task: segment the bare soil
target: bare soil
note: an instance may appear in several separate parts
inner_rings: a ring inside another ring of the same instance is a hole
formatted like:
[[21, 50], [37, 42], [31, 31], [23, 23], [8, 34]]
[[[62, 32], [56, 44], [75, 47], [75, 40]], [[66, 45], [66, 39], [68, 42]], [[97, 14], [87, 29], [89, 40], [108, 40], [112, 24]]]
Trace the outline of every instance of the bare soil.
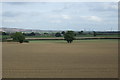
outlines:
[[3, 78], [117, 78], [118, 72], [118, 43], [114, 41], [95, 41], [97, 42], [91, 41], [85, 42], [76, 42], [71, 44], [65, 43], [57, 43], [51, 42], [45, 43], [47, 42], [39, 43], [40, 42], [32, 43], [22, 43], [24, 44], [8, 42], [6, 43], [4, 42], [2, 47], [3, 51], [2, 58], [3, 58], [2, 63], [3, 61]]

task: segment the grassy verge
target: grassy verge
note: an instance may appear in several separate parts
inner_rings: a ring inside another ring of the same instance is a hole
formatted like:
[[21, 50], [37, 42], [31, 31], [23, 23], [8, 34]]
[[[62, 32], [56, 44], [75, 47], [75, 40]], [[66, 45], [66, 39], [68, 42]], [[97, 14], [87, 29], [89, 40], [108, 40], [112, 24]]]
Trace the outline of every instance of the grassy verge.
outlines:
[[[112, 34], [114, 35], [96, 35], [95, 37], [118, 37], [118, 35], [116, 34]], [[75, 37], [94, 37], [93, 35], [87, 35], [89, 34], [85, 35], [80, 35]]]

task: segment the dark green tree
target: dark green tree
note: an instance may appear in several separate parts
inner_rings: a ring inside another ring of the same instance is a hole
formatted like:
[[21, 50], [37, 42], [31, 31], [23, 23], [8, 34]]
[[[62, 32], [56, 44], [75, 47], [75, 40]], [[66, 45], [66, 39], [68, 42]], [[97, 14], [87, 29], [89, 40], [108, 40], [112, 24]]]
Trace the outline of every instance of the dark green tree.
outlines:
[[58, 32], [54, 35], [57, 37], [61, 37], [61, 33]]
[[31, 36], [35, 36], [35, 33], [33, 32], [30, 33]]
[[80, 35], [83, 34], [83, 31], [81, 31], [77, 33]]
[[63, 31], [60, 33], [64, 35], [65, 33], [65, 31]]
[[93, 36], [95, 37], [97, 35], [95, 31], [93, 31]]
[[25, 37], [21, 32], [18, 32], [14, 33], [11, 37], [14, 39], [12, 40], [20, 43], [23, 43], [25, 39]]
[[68, 31], [64, 34], [64, 38], [68, 43], [72, 43], [75, 38], [73, 37], [75, 36], [74, 31]]
[[2, 32], [2, 35], [7, 35], [7, 33], [6, 32]]

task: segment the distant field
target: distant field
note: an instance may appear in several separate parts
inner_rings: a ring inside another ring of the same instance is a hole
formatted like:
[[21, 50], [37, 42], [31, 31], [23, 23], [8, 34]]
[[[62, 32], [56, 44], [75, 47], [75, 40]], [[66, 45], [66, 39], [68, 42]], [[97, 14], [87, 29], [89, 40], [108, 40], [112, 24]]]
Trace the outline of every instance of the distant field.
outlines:
[[2, 38], [11, 37], [7, 35], [2, 36], [1, 34], [0, 37], [1, 38]]
[[[116, 34], [112, 34], [114, 35], [96, 35], [95, 37], [118, 37], [118, 35]], [[93, 35], [87, 35], [89, 34], [85, 35], [80, 35], [76, 37], [94, 37]]]
[[[50, 38], [55, 36], [24, 36], [27, 38]], [[118, 37], [118, 35], [116, 34], [114, 35], [98, 35], [95, 37]], [[78, 37], [93, 37], [93, 35], [78, 35], [80, 36], [75, 36]], [[0, 35], [0, 38], [4, 37], [2, 38], [11, 37], [8, 35], [3, 35], [5, 36]]]
[[71, 44], [66, 43], [66, 41], [62, 40], [51, 40], [47, 41], [30, 41], [30, 43], [23, 43], [23, 44], [12, 42], [3, 42], [3, 78], [48, 78], [117, 78], [118, 72], [118, 41], [116, 40], [76, 40]]
[[[55, 36], [26, 36], [26, 38], [41, 38], [39, 37], [43, 38], [46, 37], [46, 38], [50, 37], [48, 38], [53, 37]], [[118, 37], [118, 35], [116, 34], [114, 35], [97, 35], [96, 37]], [[75, 36], [78, 37], [95, 37], [93, 35], [78, 35], [80, 36]]]

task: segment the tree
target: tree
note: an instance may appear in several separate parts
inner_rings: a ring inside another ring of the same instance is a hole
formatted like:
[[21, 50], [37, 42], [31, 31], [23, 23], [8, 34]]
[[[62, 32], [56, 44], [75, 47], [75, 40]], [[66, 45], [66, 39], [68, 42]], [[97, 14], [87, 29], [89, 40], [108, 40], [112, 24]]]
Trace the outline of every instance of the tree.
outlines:
[[7, 35], [7, 33], [6, 32], [2, 32], [2, 35]]
[[35, 33], [33, 32], [30, 33], [31, 36], [35, 36]]
[[74, 39], [75, 34], [74, 36], [74, 31], [68, 31], [64, 34], [64, 38], [68, 43], [72, 43], [75, 38]]
[[94, 38], [96, 35], [97, 35], [95, 31], [93, 31]]
[[54, 35], [57, 37], [61, 37], [61, 33], [58, 32]]
[[25, 37], [21, 32], [18, 32], [14, 33], [11, 37], [14, 39], [12, 40], [18, 42], [23, 43], [25, 39]]
[[64, 35], [65, 33], [65, 31], [63, 31], [60, 33]]
[[24, 33], [22, 34], [25, 36], [28, 34]]
[[83, 31], [81, 31], [77, 33], [80, 35], [83, 34]]

